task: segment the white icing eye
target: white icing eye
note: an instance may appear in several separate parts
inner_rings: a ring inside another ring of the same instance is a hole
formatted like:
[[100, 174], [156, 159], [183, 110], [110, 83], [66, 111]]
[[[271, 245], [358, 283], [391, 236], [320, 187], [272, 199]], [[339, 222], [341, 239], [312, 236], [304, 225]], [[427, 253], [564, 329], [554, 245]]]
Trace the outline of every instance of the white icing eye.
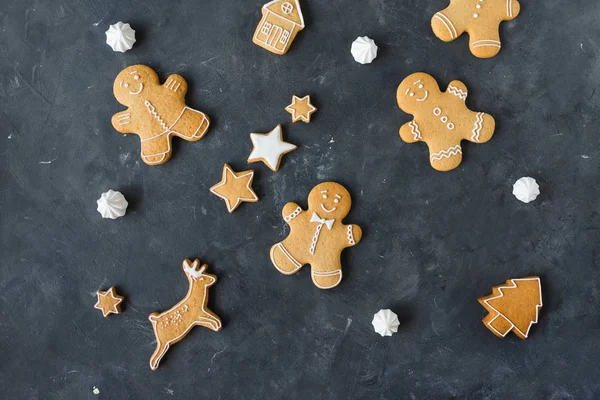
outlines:
[[414, 97], [414, 93], [411, 92], [409, 95], [410, 97]]
[[423, 89], [424, 86], [421, 84], [417, 87], [419, 87], [419, 89]]
[[473, 16], [474, 18], [478, 18], [479, 16], [476, 12]]
[[334, 199], [334, 203], [337, 203], [335, 204], [339, 203], [339, 199]]
[[140, 77], [137, 75], [135, 75], [134, 78], [135, 80], [139, 80]]
[[130, 87], [129, 86], [128, 82], [127, 84], [126, 82], [123, 86], [126, 88]]
[[481, 5], [477, 4], [476, 7], [478, 9], [482, 8], [481, 7]]
[[327, 199], [329, 197], [325, 194], [323, 194], [323, 199]]

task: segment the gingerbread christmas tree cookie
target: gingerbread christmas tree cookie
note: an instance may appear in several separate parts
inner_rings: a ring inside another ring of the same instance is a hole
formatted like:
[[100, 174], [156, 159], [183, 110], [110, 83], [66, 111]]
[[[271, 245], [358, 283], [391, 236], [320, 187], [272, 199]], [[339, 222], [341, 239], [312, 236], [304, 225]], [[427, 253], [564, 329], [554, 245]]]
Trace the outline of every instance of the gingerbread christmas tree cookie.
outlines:
[[538, 322], [539, 311], [542, 307], [542, 302], [541, 281], [539, 277], [533, 276], [519, 279], [508, 279], [504, 285], [495, 286], [492, 290], [492, 294], [478, 299], [479, 303], [490, 313], [483, 320], [484, 325], [498, 337], [505, 337], [511, 330], [522, 339], [527, 339], [531, 326]]
[[304, 20], [300, 6], [299, 0], [275, 0], [269, 2], [262, 7], [262, 18], [258, 25], [253, 37], [253, 42], [259, 46], [275, 54], [281, 55], [286, 54], [290, 47], [298, 32], [304, 29], [305, 25]]
[[494, 133], [495, 121], [493, 117], [483, 112], [475, 112], [468, 109], [465, 104], [468, 92], [466, 86], [460, 81], [453, 81], [449, 84], [446, 92], [441, 92], [435, 78], [425, 73], [419, 72], [406, 77], [399, 86], [397, 92], [397, 101], [400, 108], [405, 112], [414, 115], [414, 120], [401, 126], [399, 133], [402, 139], [408, 143], [423, 142], [427, 143], [430, 153], [430, 163], [433, 168], [440, 171], [449, 171], [459, 166], [462, 160], [462, 153], [461, 140], [467, 140], [474, 143], [483, 143], [489, 141]]
[[469, 44], [472, 54], [480, 58], [492, 58], [502, 49], [499, 34], [499, 24], [503, 21], [513, 20], [520, 13], [520, 3], [516, 0], [451, 0], [449, 7], [437, 13], [432, 17], [431, 24], [434, 34], [440, 39], [446, 42], [453, 41], [465, 32], [469, 34], [470, 40]]
[[184, 338], [194, 326], [202, 326], [217, 332], [221, 330], [222, 326], [220, 318], [207, 308], [208, 298], [208, 288], [217, 281], [217, 276], [206, 273], [207, 264], [200, 265], [200, 261], [196, 259], [193, 263], [186, 258], [182, 265], [189, 284], [187, 295], [179, 302], [169, 309], [161, 313], [152, 313], [149, 317], [156, 337], [157, 347], [150, 360], [150, 368], [156, 371], [162, 358], [170, 347]]
[[170, 158], [172, 153], [171, 140], [173, 135], [188, 141], [198, 141], [204, 136], [208, 129], [210, 121], [206, 114], [188, 107], [184, 101], [187, 90], [187, 83], [184, 78], [176, 74], [169, 76], [164, 84], [160, 85], [159, 79], [155, 71], [145, 65], [133, 65], [120, 72], [115, 80], [113, 88], [114, 94], [117, 100], [129, 109], [118, 113], [112, 117], [112, 125], [119, 132], [125, 134], [133, 133], [139, 136], [141, 140], [141, 158], [147, 165], [156, 165], [166, 163]]
[[282, 213], [284, 221], [289, 225], [291, 230], [289, 236], [283, 241], [272, 246], [270, 253], [270, 257], [273, 264], [278, 271], [286, 275], [295, 274], [304, 264], [310, 264], [313, 283], [321, 289], [328, 289], [337, 286], [342, 280], [341, 253], [345, 248], [355, 246], [362, 238], [362, 229], [356, 225], [345, 225], [341, 222], [351, 210], [351, 198], [349, 193], [342, 185], [332, 182], [324, 182], [313, 188], [308, 197], [308, 210], [304, 210], [295, 203], [287, 203], [284, 207]]

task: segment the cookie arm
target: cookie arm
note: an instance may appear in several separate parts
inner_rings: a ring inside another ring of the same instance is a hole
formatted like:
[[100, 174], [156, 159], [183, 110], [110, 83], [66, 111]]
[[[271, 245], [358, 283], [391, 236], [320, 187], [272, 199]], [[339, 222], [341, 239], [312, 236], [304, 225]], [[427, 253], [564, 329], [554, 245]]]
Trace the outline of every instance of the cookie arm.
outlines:
[[182, 99], [184, 98], [187, 91], [188, 86], [186, 80], [181, 76], [177, 74], [174, 74], [169, 76], [163, 85], [168, 91], [173, 93]]
[[121, 133], [126, 134], [131, 133], [135, 133], [133, 129], [134, 123], [133, 117], [133, 113], [128, 109], [127, 110], [114, 114], [112, 118], [111, 122], [115, 130]]
[[409, 122], [403, 125], [399, 130], [399, 134], [403, 141], [407, 143], [413, 143], [418, 142], [423, 140], [421, 130], [419, 125], [416, 120], [414, 120]]
[[289, 224], [301, 213], [305, 210], [302, 210], [300, 206], [293, 202], [291, 202], [286, 204], [283, 208], [282, 212], [282, 216], [285, 222]]
[[346, 247], [351, 247], [359, 243], [362, 237], [362, 230], [358, 225], [352, 224], [353, 225], [348, 225], [346, 229], [347, 236]]
[[463, 103], [465, 102], [468, 95], [468, 90], [465, 84], [458, 80], [453, 80], [448, 86], [446, 93], [452, 95], [448, 97], [455, 99], [453, 100]]
[[520, 3], [516, 0], [507, 0], [507, 11], [506, 18], [503, 20], [512, 20], [516, 18], [519, 15], [520, 11]]
[[495, 122], [494, 118], [490, 115], [482, 112], [473, 113], [474, 117], [473, 124], [470, 131], [469, 130], [468, 135], [465, 139], [475, 143], [484, 143], [490, 140], [494, 132], [495, 128]]

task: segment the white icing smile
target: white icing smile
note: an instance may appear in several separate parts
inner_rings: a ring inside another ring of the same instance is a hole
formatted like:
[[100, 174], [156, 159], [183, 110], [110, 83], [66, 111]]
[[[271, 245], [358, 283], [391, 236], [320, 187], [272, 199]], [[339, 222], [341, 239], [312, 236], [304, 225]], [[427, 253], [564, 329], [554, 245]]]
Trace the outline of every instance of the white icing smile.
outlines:
[[428, 91], [426, 90], [423, 98], [417, 99], [416, 100], [417, 102], [421, 102], [426, 100], [428, 97]]
[[321, 206], [322, 210], [326, 212], [326, 213], [330, 213], [336, 210], [337, 208], [338, 207], [334, 207], [331, 209], [327, 209], [322, 203]]
[[135, 91], [130, 91], [129, 94], [133, 95], [137, 95], [141, 93], [143, 89], [143, 85], [140, 81], [140, 85], [139, 90]]

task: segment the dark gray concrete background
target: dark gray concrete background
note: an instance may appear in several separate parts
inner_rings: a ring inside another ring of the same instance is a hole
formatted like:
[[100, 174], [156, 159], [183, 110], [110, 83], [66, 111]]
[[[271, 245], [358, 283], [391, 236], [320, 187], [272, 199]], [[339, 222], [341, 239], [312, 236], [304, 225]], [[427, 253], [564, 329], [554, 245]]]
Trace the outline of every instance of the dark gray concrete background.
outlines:
[[[264, 0], [172, 0], [168, 1], [66, 0], [57, 1], [1, 0], [0, 5], [0, 216], [1, 220], [0, 275], [0, 397], [7, 399], [173, 399], [430, 399], [592, 399], [600, 397], [600, 287], [598, 282], [600, 117], [600, 4], [597, 0], [559, 1], [523, 1], [520, 17], [502, 25], [503, 50], [495, 59], [479, 60], [469, 53], [466, 36], [448, 45], [433, 37], [429, 18], [448, 1], [355, 0], [335, 1], [301, 0], [307, 25], [285, 57], [274, 56], [250, 42]], [[343, 254], [345, 279], [335, 290], [321, 291], [312, 285], [308, 267], [294, 276], [282, 276], [269, 264], [269, 247], [288, 233], [279, 212], [288, 200], [305, 206], [309, 189], [323, 180], [336, 180], [349, 188], [355, 204], [346, 222], [363, 226], [363, 242]], [[138, 137], [119, 135], [109, 124], [112, 114], [123, 109], [112, 96], [112, 82], [121, 69], [136, 62], [154, 67], [162, 79], [177, 72], [189, 81], [188, 105], [208, 113], [213, 123], [207, 136], [197, 144], [174, 140], [173, 158], [164, 166], [150, 167], [140, 162]], [[403, 144], [397, 129], [411, 118], [396, 106], [395, 91], [402, 78], [415, 71], [430, 72], [444, 89], [453, 78], [463, 80], [469, 89], [468, 107], [491, 113], [497, 120], [496, 136], [486, 145], [466, 144], [463, 164], [450, 174], [431, 169], [425, 144]], [[198, 257], [220, 278], [211, 289], [210, 307], [224, 320], [220, 334], [198, 327], [168, 352], [157, 372], [150, 371], [148, 360], [155, 346], [148, 313], [168, 309], [186, 293], [188, 283], [180, 268], [182, 259]], [[480, 323], [485, 311], [475, 300], [506, 279], [532, 274], [543, 277], [544, 308], [527, 342], [513, 335], [499, 340]], [[228, 214], [223, 201], [208, 191], [218, 181], [225, 161], [238, 170], [255, 168], [255, 188], [261, 200]], [[282, 122], [285, 138], [301, 147], [286, 156], [277, 174], [260, 164], [247, 165], [251, 132], [266, 132]], [[139, 41], [126, 54], [114, 53], [105, 43], [105, 29], [119, 20], [132, 23]], [[95, 201], [107, 189], [121, 190], [131, 203], [125, 218], [115, 221], [101, 219]], [[293, 94], [311, 94], [318, 109], [311, 124], [293, 124], [284, 109]], [[122, 314], [105, 319], [94, 307], [96, 291], [114, 285], [126, 298]], [[348, 49], [358, 35], [369, 35], [381, 46], [378, 59], [366, 67], [354, 62]], [[373, 332], [371, 318], [381, 308], [392, 308], [403, 322], [397, 336], [382, 338]], [[523, 175], [537, 178], [543, 194], [532, 204], [519, 203], [511, 194], [513, 182]]]

